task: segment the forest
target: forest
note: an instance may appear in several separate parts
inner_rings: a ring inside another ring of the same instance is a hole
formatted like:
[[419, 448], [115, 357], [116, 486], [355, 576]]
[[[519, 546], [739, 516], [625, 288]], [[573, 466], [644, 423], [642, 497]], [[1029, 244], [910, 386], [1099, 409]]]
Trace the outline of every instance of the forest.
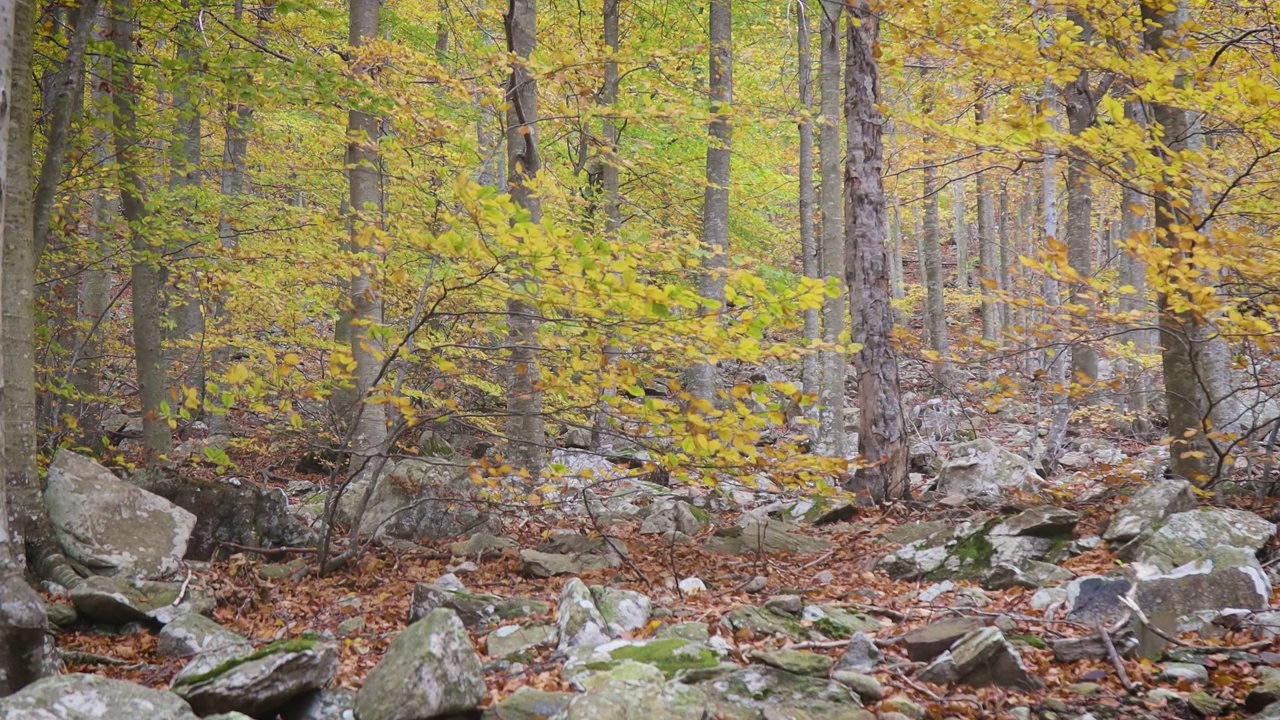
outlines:
[[256, 718], [260, 720], [807, 720], [1280, 718], [1280, 467], [1280, 8], [1264, 0], [704, 0], [0, 0], [0, 720]]

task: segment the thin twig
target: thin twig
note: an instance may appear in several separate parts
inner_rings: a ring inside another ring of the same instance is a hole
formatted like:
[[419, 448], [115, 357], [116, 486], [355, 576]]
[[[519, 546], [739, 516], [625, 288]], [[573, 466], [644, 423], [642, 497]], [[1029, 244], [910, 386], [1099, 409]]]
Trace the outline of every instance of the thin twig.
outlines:
[[1105, 626], [1099, 626], [1098, 632], [1105, 646], [1109, 658], [1123, 687], [1128, 693], [1132, 694], [1136, 691], [1136, 687], [1130, 680], [1124, 667], [1110, 634]]
[[188, 567], [186, 575], [177, 595], [171, 604], [173, 606], [177, 606], [181, 603], [185, 596], [192, 578], [192, 572]]

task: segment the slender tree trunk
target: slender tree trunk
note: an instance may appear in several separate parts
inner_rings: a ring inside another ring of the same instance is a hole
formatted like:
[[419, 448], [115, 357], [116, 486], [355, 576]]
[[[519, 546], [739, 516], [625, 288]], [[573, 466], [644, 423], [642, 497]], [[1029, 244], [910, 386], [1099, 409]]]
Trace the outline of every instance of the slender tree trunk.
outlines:
[[847, 354], [833, 348], [839, 345], [845, 326], [845, 285], [846, 261], [843, 177], [841, 173], [840, 125], [842, 48], [840, 42], [840, 16], [844, 3], [839, 0], [823, 0], [820, 34], [820, 108], [821, 124], [819, 142], [821, 173], [820, 203], [822, 219], [820, 271], [825, 281], [841, 286], [840, 296], [825, 298], [822, 310], [824, 349], [821, 356], [821, 374], [818, 454], [834, 457], [844, 457], [848, 454], [844, 417], [844, 407]]
[[[1088, 170], [1088, 158], [1077, 148], [1072, 148], [1067, 158], [1067, 208], [1066, 241], [1068, 248], [1068, 261], [1074, 271], [1087, 281], [1093, 276], [1092, 207], [1092, 188]], [[1087, 69], [1081, 68], [1076, 78], [1065, 86], [1063, 92], [1069, 131], [1073, 137], [1078, 137], [1093, 125], [1094, 105], [1090, 89], [1090, 78]], [[1098, 378], [1098, 357], [1095, 349], [1087, 341], [1073, 344], [1071, 351], [1073, 381], [1089, 386]], [[1080, 283], [1073, 288], [1076, 302], [1092, 308], [1091, 291], [1086, 284]], [[1079, 26], [1084, 27], [1080, 40], [1087, 43], [1093, 31], [1076, 13], [1068, 13], [1069, 17]]]
[[[1000, 329], [999, 314], [999, 303], [995, 296], [1001, 290], [997, 247], [994, 228], [995, 221], [993, 204], [987, 174], [980, 171], [975, 178], [975, 186], [980, 267], [979, 274], [982, 299], [982, 337], [984, 341], [995, 343], [999, 338]], [[979, 98], [975, 104], [975, 117], [979, 128], [987, 122], [985, 101], [982, 96], [984, 89], [980, 84], [978, 88]]]
[[[507, 136], [509, 186], [512, 199], [528, 213], [530, 223], [541, 223], [541, 199], [528, 185], [540, 170], [537, 85], [527, 63], [536, 46], [537, 20], [537, 0], [509, 0], [505, 23], [508, 52], [514, 55], [508, 87]], [[540, 385], [539, 334], [540, 322], [537, 309], [528, 298], [514, 297], [508, 304], [510, 356], [510, 387], [508, 391], [508, 434], [512, 449], [513, 465], [526, 468], [535, 479], [545, 464], [545, 426]]]
[[892, 337], [893, 320], [885, 239], [887, 224], [883, 179], [883, 147], [879, 75], [876, 57], [880, 18], [869, 9], [868, 0], [859, 0], [849, 11], [846, 71], [846, 116], [848, 120], [847, 158], [845, 171], [848, 286], [856, 341], [864, 346], [856, 356], [860, 411], [860, 454], [865, 466], [857, 470], [853, 487], [879, 502], [895, 501], [911, 495], [907, 480], [907, 442], [901, 407], [897, 356]]
[[893, 208], [890, 243], [891, 249], [890, 263], [891, 281], [891, 298], [899, 301], [905, 297], [905, 289], [903, 259], [903, 248], [905, 243], [902, 226], [901, 211], [900, 205], [895, 201]]
[[[605, 0], [603, 7], [603, 38], [609, 57], [605, 64], [605, 77], [599, 102], [608, 109], [602, 123], [604, 145], [602, 149], [601, 184], [605, 199], [605, 235], [611, 241], [616, 241], [622, 223], [618, 151], [619, 129], [610, 116], [618, 99], [619, 85], [619, 67], [616, 57], [620, 47], [619, 28], [619, 0]], [[603, 454], [612, 453], [614, 446], [614, 435], [609, 426], [609, 402], [616, 394], [611, 385], [603, 389], [593, 423], [592, 444], [595, 450]], [[613, 368], [622, 351], [611, 338], [604, 347], [603, 360], [606, 368]]]
[[[698, 277], [698, 292], [705, 302], [700, 309], [701, 315], [718, 315], [723, 311], [725, 300], [725, 287], [729, 248], [729, 232], [730, 168], [732, 127], [729, 112], [732, 102], [732, 0], [711, 0], [709, 24], [709, 92], [711, 119], [708, 124], [709, 140], [706, 159], [706, 184], [703, 209], [702, 270]], [[703, 362], [689, 367], [687, 388], [694, 399], [710, 402], [714, 399], [718, 383], [715, 364]]]
[[147, 213], [143, 199], [147, 192], [145, 184], [139, 173], [135, 154], [139, 141], [135, 109], [134, 52], [134, 33], [136, 28], [131, 0], [113, 0], [113, 34], [117, 55], [113, 68], [113, 92], [116, 109], [114, 134], [116, 161], [119, 171], [122, 213], [130, 225], [134, 255], [131, 276], [133, 312], [133, 334], [137, 376], [143, 415], [143, 440], [149, 463], [161, 462], [171, 450], [172, 438], [168, 420], [162, 413], [162, 403], [166, 402], [168, 392], [163, 350], [164, 289], [166, 272], [161, 262], [164, 248], [153, 241], [145, 226]]
[[[813, 123], [811, 116], [813, 104], [811, 37], [808, 2], [801, 0], [796, 3], [798, 34], [798, 65], [800, 104], [799, 139], [799, 209], [800, 247], [802, 271], [805, 277], [815, 279], [819, 278], [818, 246], [815, 237], [815, 211], [816, 201], [813, 171], [814, 153]], [[804, 394], [817, 396], [820, 392], [820, 370], [818, 354], [810, 350], [816, 345], [820, 333], [819, 312], [817, 307], [803, 311], [803, 343], [810, 351], [804, 355], [801, 370], [801, 383]]]
[[[1211, 449], [1205, 435], [1205, 421], [1209, 416], [1209, 408], [1200, 384], [1193, 345], [1204, 333], [1201, 321], [1191, 312], [1177, 310], [1178, 301], [1162, 291], [1158, 296], [1159, 330], [1168, 418], [1168, 433], [1171, 438], [1170, 457], [1172, 472], [1199, 483], [1211, 477], [1214, 466]], [[1155, 193], [1155, 241], [1172, 253], [1169, 264], [1160, 270], [1166, 272], [1176, 267], [1186, 257], [1181, 243], [1195, 238], [1184, 237], [1180, 228], [1192, 223], [1187, 211], [1187, 201], [1177, 177], [1168, 177]], [[1174, 43], [1188, 17], [1187, 3], [1183, 0], [1174, 7], [1143, 3], [1141, 9], [1145, 25], [1144, 48], [1155, 56], [1179, 52]], [[1184, 150], [1190, 124], [1187, 111], [1166, 103], [1151, 103], [1152, 121], [1160, 131], [1157, 153], [1163, 156]]]
[[[1011, 239], [1009, 231], [1012, 218], [1009, 208], [1008, 185], [1008, 178], [1001, 186], [999, 197], [999, 205], [998, 238], [999, 288], [1006, 293], [1011, 290], [1010, 260], [1014, 254], [1010, 246]], [[1010, 332], [1014, 324], [1012, 309], [1006, 300], [1000, 300], [999, 305], [1000, 326], [1005, 333]]]
[[[963, 290], [969, 288], [969, 266], [970, 262], [969, 247], [969, 228], [966, 217], [966, 205], [967, 199], [965, 187], [966, 181], [960, 176], [951, 183], [952, 195], [953, 225], [952, 230], [953, 239], [956, 249], [956, 268], [955, 277], [956, 287]], [[957, 172], [963, 173], [962, 164], [956, 164]]]
[[[15, 86], [14, 65], [17, 43], [25, 45], [25, 41], [17, 37], [17, 21], [31, 22], [32, 18], [22, 16], [15, 2], [0, 7], [0, 170], [0, 220], [7, 221], [10, 215], [6, 212], [12, 186], [8, 170], [11, 136], [10, 116]], [[0, 474], [0, 586], [16, 577], [20, 580], [21, 567], [19, 561], [23, 556], [20, 526], [10, 529], [7, 472]], [[21, 672], [21, 665], [14, 665], [20, 653], [11, 653], [7, 649], [0, 651], [0, 698], [10, 694], [25, 685], [11, 679]], [[1, 222], [0, 227], [0, 289], [7, 290], [4, 279], [8, 274], [7, 265], [10, 258], [6, 247], [13, 243], [8, 222]], [[7, 340], [9, 336], [4, 332], [9, 314], [6, 295], [0, 291], [0, 337]], [[4, 353], [0, 353], [0, 411], [8, 410], [2, 400], [7, 394], [4, 367]], [[6, 423], [0, 421], [0, 458], [8, 459], [5, 451]], [[4, 627], [6, 618], [0, 617], [0, 627]], [[18, 56], [19, 71], [24, 58]], [[21, 177], [12, 179], [23, 183]]]
[[[381, 254], [381, 242], [378, 238], [382, 209], [379, 139], [381, 122], [378, 117], [352, 107], [348, 114], [348, 134], [350, 139], [347, 148], [352, 251], [359, 254], [359, 269], [353, 277], [351, 287], [351, 317], [349, 328], [352, 356], [355, 362], [355, 428], [352, 434], [352, 468], [357, 471], [367, 466], [370, 457], [377, 453], [387, 438], [386, 405], [372, 400], [381, 369], [383, 347], [370, 330], [382, 321], [382, 298], [376, 283], [377, 261]], [[380, 0], [350, 0], [349, 45], [357, 49], [378, 36]], [[368, 68], [356, 67], [355, 74], [360, 76], [368, 74]]]
[[[947, 356], [949, 352], [944, 299], [944, 287], [939, 216], [939, 189], [936, 168], [927, 161], [923, 173], [923, 186], [922, 191], [924, 202], [921, 250], [926, 291], [925, 312], [925, 326], [930, 350], [938, 357], [932, 361], [934, 385], [940, 388], [949, 385]], [[932, 98], [927, 87], [921, 104], [925, 114], [932, 111]], [[934, 139], [931, 134], [926, 134], [922, 140], [923, 147], [930, 147]]]

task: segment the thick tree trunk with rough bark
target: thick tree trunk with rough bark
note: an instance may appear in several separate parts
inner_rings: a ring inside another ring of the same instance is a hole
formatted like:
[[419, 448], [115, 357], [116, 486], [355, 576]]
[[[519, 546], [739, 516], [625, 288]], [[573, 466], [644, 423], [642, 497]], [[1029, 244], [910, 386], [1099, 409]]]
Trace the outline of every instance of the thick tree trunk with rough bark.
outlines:
[[[698, 290], [705, 303], [700, 309], [702, 315], [718, 315], [724, 309], [726, 272], [728, 263], [729, 235], [730, 166], [732, 126], [729, 111], [732, 104], [732, 0], [711, 0], [709, 24], [709, 94], [711, 118], [708, 124], [709, 140], [706, 159], [706, 185], [704, 197], [702, 245], [702, 271], [698, 277]], [[717, 371], [714, 364], [704, 362], [693, 365], [687, 372], [688, 392], [696, 399], [711, 402], [717, 390]]]
[[[527, 212], [531, 223], [541, 223], [541, 201], [528, 185], [540, 170], [537, 83], [526, 63], [536, 47], [537, 17], [536, 0], [509, 0], [505, 23], [508, 52], [514, 55], [508, 87], [507, 134], [508, 182], [512, 199]], [[507, 403], [509, 418], [507, 428], [513, 466], [526, 468], [535, 479], [545, 464], [545, 425], [542, 402], [538, 336], [540, 324], [537, 308], [527, 299], [516, 297], [508, 301], [510, 384]]]
[[[801, 0], [796, 4], [797, 20], [799, 95], [800, 95], [798, 196], [801, 267], [805, 277], [815, 279], [819, 277], [818, 247], [815, 235], [815, 214], [816, 198], [813, 169], [814, 142], [812, 117], [813, 97], [811, 35], [808, 3]], [[819, 354], [808, 351], [802, 360], [801, 373], [801, 386], [806, 395], [818, 395], [820, 391], [820, 377]], [[818, 307], [803, 312], [803, 342], [806, 347], [812, 348], [819, 338], [820, 328]]]
[[164, 362], [162, 325], [165, 317], [164, 291], [166, 274], [162, 261], [164, 248], [154, 242], [144, 226], [147, 212], [143, 198], [147, 191], [137, 166], [136, 152], [140, 141], [137, 125], [134, 73], [134, 35], [136, 28], [131, 0], [113, 0], [112, 32], [117, 54], [113, 67], [113, 91], [115, 106], [114, 142], [119, 175], [122, 213], [130, 226], [134, 254], [131, 273], [133, 317], [133, 335], [139, 396], [143, 413], [143, 440], [149, 463], [160, 462], [172, 449], [172, 438], [167, 419], [161, 416], [161, 404], [167, 400], [168, 386]]
[[[355, 362], [354, 429], [351, 433], [352, 469], [359, 470], [378, 452], [387, 438], [386, 405], [370, 401], [381, 372], [383, 347], [369, 331], [382, 321], [382, 298], [375, 279], [376, 261], [381, 252], [376, 230], [381, 226], [381, 170], [379, 150], [380, 119], [353, 107], [348, 113], [348, 141], [347, 154], [352, 251], [358, 255], [360, 267], [351, 281], [349, 334], [352, 356]], [[379, 25], [379, 0], [350, 0], [349, 45], [356, 49], [377, 37]], [[368, 72], [368, 68], [356, 67], [355, 73], [362, 76]]]
[[883, 120], [879, 110], [880, 86], [875, 51], [879, 28], [879, 17], [870, 11], [867, 0], [861, 0], [850, 9], [846, 67], [846, 115], [848, 122], [847, 158], [845, 174], [848, 282], [854, 327], [854, 340], [864, 345], [856, 357], [860, 411], [860, 455], [866, 466], [856, 471], [854, 489], [881, 503], [908, 497], [906, 433], [902, 415], [897, 358], [892, 337], [893, 321], [885, 240], [887, 222], [883, 181]]
[[[824, 0], [821, 6], [822, 16], [820, 34], [820, 127], [819, 149], [821, 177], [820, 198], [821, 217], [820, 272], [824, 280], [844, 287], [846, 270], [846, 235], [843, 177], [841, 167], [840, 126], [842, 50], [840, 40], [840, 20], [843, 3], [838, 0]], [[844, 404], [847, 354], [830, 348], [838, 344], [845, 327], [846, 308], [843, 291], [840, 296], [825, 298], [822, 310], [823, 341], [829, 348], [821, 352], [821, 376], [819, 406], [819, 441], [816, 447], [818, 454], [834, 457], [845, 457], [848, 452], [844, 419]]]

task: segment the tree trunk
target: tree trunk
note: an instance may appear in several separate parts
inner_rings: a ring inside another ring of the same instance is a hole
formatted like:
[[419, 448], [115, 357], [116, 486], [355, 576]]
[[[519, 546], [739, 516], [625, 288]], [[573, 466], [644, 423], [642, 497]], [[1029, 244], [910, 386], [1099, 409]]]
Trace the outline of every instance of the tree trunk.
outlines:
[[[939, 218], [939, 193], [936, 168], [927, 160], [923, 173], [923, 186], [922, 191], [924, 202], [921, 248], [924, 281], [926, 289], [925, 314], [925, 327], [929, 349], [937, 356], [932, 363], [934, 386], [941, 388], [948, 385], [947, 356], [949, 352], [944, 299], [944, 287]], [[926, 87], [921, 105], [925, 114], [931, 112], [933, 104], [930, 90]], [[927, 133], [922, 139], [922, 146], [928, 148], [935, 138]]]
[[[994, 211], [987, 173], [979, 171], [975, 179], [975, 185], [980, 268], [979, 272], [982, 301], [982, 340], [993, 343], [998, 341], [1000, 332], [999, 303], [994, 295], [1001, 290], [996, 241], [994, 234]], [[979, 128], [986, 123], [986, 106], [982, 94], [985, 90], [980, 84], [978, 88], [979, 98], [975, 104], [975, 117]]]
[[846, 261], [843, 178], [841, 174], [840, 121], [841, 54], [840, 33], [841, 0], [823, 0], [820, 36], [820, 108], [821, 124], [819, 142], [821, 173], [820, 204], [822, 218], [820, 271], [824, 281], [840, 286], [842, 291], [838, 297], [825, 297], [822, 310], [824, 350], [821, 355], [821, 372], [818, 454], [842, 458], [847, 455], [844, 414], [847, 353], [832, 348], [839, 345], [845, 326], [846, 309], [844, 300]]
[[[729, 111], [732, 101], [732, 65], [731, 0], [711, 0], [709, 24], [709, 94], [711, 119], [708, 125], [709, 140], [706, 159], [706, 184], [703, 209], [702, 270], [698, 277], [698, 290], [705, 303], [699, 308], [701, 316], [718, 315], [723, 311], [725, 300], [725, 274], [728, 264], [731, 137], [732, 129]], [[688, 372], [688, 389], [693, 398], [709, 402], [714, 398], [717, 388], [717, 371], [714, 364], [704, 362], [693, 365]]]
[[[24, 62], [30, 64], [16, 50], [19, 43], [25, 47], [26, 42], [18, 37], [17, 24], [20, 20], [27, 23], [24, 28], [29, 28], [33, 19], [18, 12], [17, 4], [6, 4], [0, 8], [0, 170], [0, 218], [5, 221], [0, 224], [0, 289], [9, 290], [3, 279], [9, 274], [6, 267], [10, 257], [7, 247], [13, 244], [14, 238], [8, 234], [9, 230], [7, 207], [12, 186], [8, 172], [11, 136], [11, 111], [15, 86], [14, 61], [18, 60], [18, 69], [22, 71]], [[11, 534], [6, 473], [0, 473], [0, 589], [8, 580], [5, 575], [19, 575], [20, 569], [19, 560], [22, 556], [20, 527], [14, 526]], [[13, 667], [19, 653], [0, 652], [0, 698], [22, 687], [8, 680], [21, 665]], [[0, 292], [0, 337], [7, 341], [9, 337], [4, 331], [8, 318], [6, 296]], [[5, 381], [4, 358], [7, 353], [0, 353], [0, 403], [8, 393]], [[6, 422], [0, 422], [0, 458], [8, 459], [5, 452]], [[11, 179], [21, 184], [26, 182], [19, 176]], [[0, 618], [0, 627], [4, 627], [4, 621]], [[0, 412], [8, 408], [0, 406]]]
[[[1093, 276], [1092, 209], [1092, 190], [1088, 167], [1088, 158], [1076, 147], [1068, 153], [1067, 168], [1067, 210], [1066, 239], [1069, 266], [1086, 282]], [[1093, 125], [1094, 105], [1090, 89], [1090, 80], [1088, 70], [1081, 68], [1076, 79], [1066, 85], [1063, 90], [1069, 132], [1074, 137], [1078, 137]], [[1086, 341], [1073, 344], [1071, 351], [1073, 381], [1089, 386], [1098, 378], [1098, 359], [1096, 350]], [[1075, 301], [1092, 308], [1091, 289], [1082, 281], [1074, 287]], [[1067, 14], [1079, 26], [1084, 28], [1080, 40], [1086, 43], [1093, 32], [1076, 13]]]
[[[348, 114], [348, 137], [347, 154], [352, 252], [359, 254], [359, 269], [353, 277], [350, 292], [351, 318], [348, 325], [352, 356], [356, 366], [354, 381], [352, 449], [352, 469], [358, 471], [366, 466], [370, 457], [378, 453], [387, 436], [385, 404], [371, 401], [381, 370], [383, 348], [370, 329], [382, 321], [382, 298], [374, 280], [382, 247], [377, 233], [381, 225], [381, 180], [379, 146], [380, 122], [378, 117], [352, 107]], [[378, 36], [380, 0], [350, 0], [349, 44], [355, 49]], [[369, 68], [357, 67], [353, 73], [358, 76], [367, 75]]]
[[[508, 52], [514, 55], [507, 91], [507, 129], [508, 182], [512, 200], [528, 214], [528, 223], [541, 223], [541, 200], [528, 186], [542, 167], [539, 148], [537, 82], [526, 63], [536, 47], [537, 17], [537, 0], [509, 0], [505, 23]], [[513, 466], [525, 468], [535, 479], [545, 464], [545, 425], [540, 384], [539, 336], [540, 321], [537, 308], [528, 300], [517, 296], [508, 301], [510, 385], [507, 402], [509, 439]]]
[[850, 9], [846, 69], [846, 116], [848, 120], [847, 160], [845, 173], [848, 283], [856, 341], [863, 345], [857, 359], [860, 417], [860, 454], [865, 466], [857, 470], [853, 487], [878, 502], [889, 502], [908, 497], [906, 432], [902, 416], [897, 357], [892, 338], [893, 322], [885, 242], [887, 220], [882, 176], [883, 158], [882, 117], [879, 110], [880, 86], [875, 52], [880, 18], [870, 10], [868, 0], [861, 0]]
[[[1011, 241], [1009, 227], [1012, 220], [1009, 208], [1008, 185], [1008, 178], [1001, 185], [999, 197], [998, 243], [999, 283], [999, 288], [1006, 292], [1011, 290], [1010, 260], [1014, 254], [1010, 246]], [[999, 304], [1000, 326], [1003, 332], [1010, 332], [1014, 324], [1012, 309], [1007, 301], [1001, 300]]]
[[[964, 177], [959, 177], [951, 183], [952, 195], [953, 227], [952, 233], [956, 251], [956, 263], [955, 282], [958, 289], [967, 289], [969, 285], [969, 229], [966, 218], [967, 202]], [[957, 163], [956, 168], [958, 173], [963, 173], [962, 165]]]
[[902, 228], [901, 211], [900, 206], [896, 201], [893, 205], [893, 216], [891, 228], [890, 249], [891, 297], [895, 300], [902, 300], [905, 296], [905, 289], [903, 259], [903, 249], [905, 241]]
[[113, 90], [115, 106], [114, 142], [119, 175], [122, 212], [130, 227], [134, 254], [131, 275], [133, 314], [133, 335], [137, 377], [143, 416], [143, 440], [149, 463], [161, 462], [172, 449], [172, 438], [168, 420], [161, 411], [168, 392], [162, 344], [162, 327], [165, 314], [164, 290], [166, 273], [161, 261], [164, 248], [154, 242], [146, 227], [145, 184], [139, 173], [135, 153], [140, 141], [137, 128], [133, 54], [135, 25], [131, 0], [113, 0], [112, 32], [117, 54], [113, 67]]
[[[801, 265], [804, 277], [814, 279], [819, 278], [818, 248], [815, 237], [815, 208], [816, 202], [813, 172], [814, 150], [813, 125], [811, 115], [813, 104], [811, 38], [808, 2], [801, 0], [796, 4], [798, 33], [798, 64], [800, 107], [799, 136], [799, 186], [798, 191]], [[818, 308], [811, 308], [803, 312], [803, 345], [810, 350], [803, 356], [801, 371], [801, 384], [804, 394], [817, 396], [820, 392], [820, 370], [818, 354], [811, 350], [818, 342], [820, 329]]]
[[[619, 130], [610, 116], [618, 99], [619, 83], [619, 67], [616, 58], [620, 43], [619, 32], [619, 0], [605, 0], [603, 7], [603, 40], [609, 56], [605, 64], [605, 76], [599, 103], [607, 108], [602, 124], [603, 141], [601, 171], [601, 188], [605, 197], [605, 235], [610, 240], [616, 242], [622, 221], [618, 156]], [[613, 453], [614, 433], [609, 427], [609, 402], [617, 393], [610, 385], [602, 388], [592, 427], [592, 447], [601, 454]], [[610, 337], [603, 350], [603, 362], [606, 368], [614, 367], [622, 351]]]

